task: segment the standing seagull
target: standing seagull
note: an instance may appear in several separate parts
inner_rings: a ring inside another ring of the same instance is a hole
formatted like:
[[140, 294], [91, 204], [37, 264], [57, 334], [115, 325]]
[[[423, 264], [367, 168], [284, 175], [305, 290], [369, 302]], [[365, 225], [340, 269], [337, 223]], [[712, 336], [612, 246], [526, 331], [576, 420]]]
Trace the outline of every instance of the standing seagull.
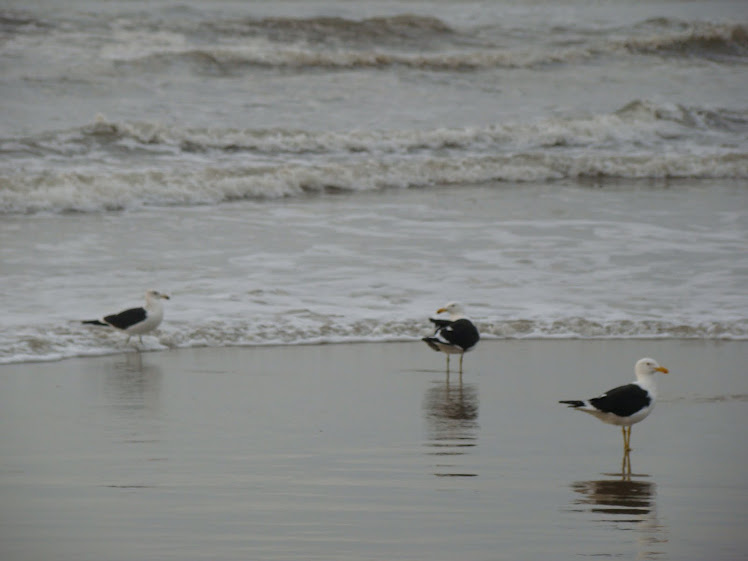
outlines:
[[591, 414], [606, 423], [622, 427], [625, 454], [631, 450], [630, 445], [631, 428], [633, 424], [640, 422], [650, 414], [654, 407], [657, 395], [657, 389], [655, 377], [656, 372], [667, 374], [668, 369], [659, 365], [656, 361], [650, 358], [642, 358], [635, 364], [635, 372], [637, 380], [629, 384], [615, 388], [597, 397], [585, 401], [581, 400], [560, 401], [560, 403], [567, 404], [572, 408]]
[[148, 290], [145, 294], [145, 298], [146, 302], [144, 307], [128, 309], [119, 313], [106, 316], [101, 320], [91, 320], [83, 321], [84, 324], [107, 326], [114, 327], [128, 334], [128, 344], [132, 335], [138, 335], [142, 345], [142, 335], [155, 329], [162, 321], [164, 312], [161, 300], [164, 299], [168, 300], [169, 296], [161, 293], [155, 290]]
[[452, 302], [437, 310], [437, 314], [445, 312], [449, 313], [449, 319], [428, 318], [435, 324], [436, 329], [433, 335], [422, 339], [435, 351], [440, 351], [446, 353], [447, 373], [449, 370], [450, 354], [460, 354], [460, 375], [462, 371], [463, 354], [473, 349], [479, 341], [480, 335], [474, 324], [465, 316], [461, 304]]

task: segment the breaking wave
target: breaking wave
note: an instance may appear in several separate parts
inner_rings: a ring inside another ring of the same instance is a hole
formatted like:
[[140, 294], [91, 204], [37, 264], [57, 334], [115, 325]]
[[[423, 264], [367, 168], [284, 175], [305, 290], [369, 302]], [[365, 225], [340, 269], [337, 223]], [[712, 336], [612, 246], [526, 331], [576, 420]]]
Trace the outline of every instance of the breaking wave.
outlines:
[[210, 21], [200, 23], [201, 29], [223, 35], [249, 36], [264, 35], [276, 40], [294, 41], [303, 40], [316, 43], [346, 40], [350, 41], [375, 40], [382, 41], [422, 39], [432, 37], [442, 38], [455, 33], [453, 29], [439, 18], [412, 14], [403, 14], [390, 16], [366, 18], [358, 20], [340, 17], [321, 17], [301, 18], [275, 17], [256, 19], [251, 18]]
[[275, 167], [209, 167], [195, 171], [177, 169], [110, 173], [64, 172], [46, 172], [34, 175], [22, 174], [0, 178], [0, 213], [21, 214], [40, 212], [84, 212], [115, 211], [149, 206], [202, 205], [253, 199], [277, 199], [315, 193], [352, 192], [441, 185], [479, 184], [489, 182], [543, 182], [570, 179], [675, 179], [748, 178], [748, 153], [732, 153], [721, 155], [602, 155], [528, 154], [473, 158], [437, 159], [430, 158], [411, 161], [389, 162], [368, 161], [356, 164], [298, 165], [288, 164]]
[[[173, 65], [186, 65], [194, 72], [212, 75], [233, 75], [252, 68], [307, 70], [340, 70], [404, 68], [438, 72], [459, 72], [498, 69], [529, 69], [558, 64], [575, 64], [607, 56], [648, 55], [673, 57], [740, 60], [748, 55], [748, 27], [744, 24], [717, 24], [677, 22], [668, 20], [644, 23], [630, 28], [616, 30], [610, 38], [602, 38], [596, 31], [580, 32], [586, 39], [563, 46], [543, 39], [498, 45], [495, 38], [507, 34], [501, 27], [455, 30], [439, 19], [410, 16], [398, 16], [357, 21], [337, 18], [289, 19], [214, 23], [220, 38], [212, 43], [196, 45], [182, 33], [156, 34], [148, 40], [140, 31], [120, 32], [120, 41], [104, 50], [104, 54], [117, 68], [148, 72], [160, 72]], [[242, 29], [249, 37], [227, 41], [223, 33], [235, 34]]]
[[165, 52], [161, 50], [139, 56], [128, 54], [111, 55], [117, 68], [141, 70], [148, 72], [162, 72], [173, 65], [187, 65], [194, 72], [214, 76], [240, 74], [245, 68], [331, 70], [379, 69], [383, 70], [395, 67], [438, 72], [459, 72], [501, 68], [505, 69], [530, 68], [550, 64], [576, 62], [595, 55], [590, 49], [577, 48], [555, 49], [548, 51], [536, 48], [509, 50], [483, 49], [468, 51], [456, 49], [435, 53], [414, 53], [393, 51], [386, 48], [379, 48], [362, 50], [352, 49], [319, 50], [297, 45], [272, 46], [258, 40], [254, 45], [244, 45], [240, 47], [224, 47], [182, 48]]
[[[75, 157], [111, 147], [126, 155], [130, 153], [159, 153], [171, 154], [219, 151], [228, 153], [247, 152], [263, 154], [322, 154], [340, 152], [351, 154], [409, 154], [424, 150], [513, 150], [537, 147], [589, 146], [593, 148], [605, 142], [645, 146], [667, 139], [672, 140], [703, 132], [711, 134], [747, 133], [748, 129], [748, 110], [741, 111], [715, 108], [691, 107], [678, 104], [653, 103], [645, 100], [634, 100], [612, 114], [566, 119], [552, 119], [531, 123], [513, 123], [450, 129], [322, 132], [281, 129], [194, 129], [169, 126], [156, 122], [112, 122], [100, 115], [91, 124], [75, 129], [15, 139], [0, 139], [0, 155], [37, 157], [47, 155]], [[741, 146], [742, 136], [724, 136], [720, 143]]]
[[152, 123], [115, 123], [100, 117], [94, 123], [76, 129], [24, 138], [0, 140], [0, 153], [7, 161], [0, 179], [0, 213], [91, 212], [137, 208], [144, 206], [202, 205], [249, 199], [274, 199], [326, 192], [348, 192], [493, 182], [544, 182], [592, 178], [596, 180], [733, 179], [748, 179], [748, 155], [742, 140], [748, 129], [748, 112], [649, 103], [637, 99], [611, 114], [580, 118], [450, 129], [383, 131], [322, 132], [279, 130], [184, 129]]
[[[670, 56], [699, 57], [703, 58], [742, 57], [748, 55], [748, 26], [741, 24], [705, 24], [681, 24], [682, 29], [643, 37], [636, 37], [626, 40], [623, 44], [628, 50], [638, 53]], [[675, 24], [665, 21], [671, 26]]]
[[386, 70], [393, 67], [438, 72], [466, 72], [496, 69], [532, 69], [550, 65], [577, 64], [602, 57], [643, 55], [741, 61], [748, 55], [748, 26], [745, 22], [723, 23], [690, 22], [661, 18], [648, 20], [601, 33], [599, 28], [555, 27], [551, 29], [527, 29], [505, 26], [501, 20], [461, 26], [430, 15], [405, 14], [357, 19], [330, 16], [215, 19], [168, 18], [160, 19], [134, 14], [106, 19], [90, 15], [83, 23], [73, 20], [49, 18], [43, 21], [23, 11], [0, 11], [0, 29], [11, 35], [39, 36], [52, 50], [76, 41], [93, 26], [102, 30], [96, 61], [105, 60], [117, 71], [128, 73], [160, 73], [174, 66], [186, 66], [191, 72], [213, 76], [231, 76], [257, 68], [301, 71], [377, 69]]
[[384, 131], [322, 132], [280, 130], [183, 129], [152, 123], [114, 123], [100, 117], [93, 124], [71, 130], [0, 141], [0, 152], [7, 161], [0, 179], [0, 213], [91, 212], [137, 208], [144, 206], [203, 205], [250, 199], [273, 199], [325, 192], [349, 192], [494, 182], [544, 182], [587, 179], [655, 180], [674, 179], [748, 179], [748, 155], [742, 140], [748, 129], [748, 112], [659, 104], [636, 100], [611, 114], [575, 119], [554, 119], [538, 122], [449, 129]]
[[626, 121], [650, 121], [671, 122], [689, 129], [738, 132], [745, 133], [748, 129], [748, 112], [722, 109], [713, 109], [697, 107], [689, 107], [678, 104], [663, 105], [641, 100], [635, 100], [614, 113]]

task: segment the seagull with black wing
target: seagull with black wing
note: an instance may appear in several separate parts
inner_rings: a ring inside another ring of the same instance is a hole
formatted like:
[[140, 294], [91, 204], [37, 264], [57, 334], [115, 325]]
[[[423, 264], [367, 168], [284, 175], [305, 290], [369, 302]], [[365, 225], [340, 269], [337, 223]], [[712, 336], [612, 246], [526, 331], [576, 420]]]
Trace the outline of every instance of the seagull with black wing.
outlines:
[[568, 400], [559, 402], [575, 409], [588, 413], [609, 424], [621, 426], [623, 435], [624, 454], [631, 450], [630, 445], [631, 429], [632, 425], [642, 421], [653, 411], [657, 397], [657, 386], [655, 376], [657, 372], [668, 374], [668, 369], [659, 365], [653, 358], [641, 358], [635, 365], [636, 380], [632, 383], [614, 388], [597, 397], [587, 400]]
[[460, 354], [460, 375], [462, 372], [463, 354], [474, 349], [480, 339], [479, 332], [470, 319], [465, 316], [462, 306], [456, 302], [451, 302], [437, 310], [437, 314], [448, 312], [450, 319], [438, 318], [428, 318], [436, 327], [434, 334], [428, 337], [422, 338], [432, 349], [446, 354], [447, 372], [449, 371], [450, 354]]
[[148, 290], [145, 295], [145, 306], [128, 309], [116, 314], [108, 315], [99, 320], [91, 320], [83, 321], [84, 324], [112, 327], [122, 331], [128, 335], [127, 343], [133, 335], [137, 335], [142, 345], [142, 335], [147, 333], [159, 326], [163, 319], [164, 312], [161, 300], [169, 300], [169, 296], [156, 290]]

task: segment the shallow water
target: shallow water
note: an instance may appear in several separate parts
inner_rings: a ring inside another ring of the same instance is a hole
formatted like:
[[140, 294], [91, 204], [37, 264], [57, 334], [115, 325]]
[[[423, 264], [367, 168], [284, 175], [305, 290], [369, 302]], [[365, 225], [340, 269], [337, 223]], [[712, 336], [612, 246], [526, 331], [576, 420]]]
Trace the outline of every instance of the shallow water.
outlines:
[[[739, 182], [713, 182], [708, 185], [594, 187], [573, 184], [531, 185], [463, 185], [458, 189], [403, 190], [392, 192], [320, 197], [279, 203], [247, 202], [219, 206], [105, 214], [6, 217], [0, 224], [2, 270], [0, 304], [5, 311], [0, 327], [0, 363], [119, 352], [126, 347], [122, 334], [83, 326], [79, 322], [141, 304], [142, 291], [151, 286], [171, 295], [160, 330], [143, 338], [146, 348], [350, 341], [417, 340], [429, 332], [428, 316], [448, 301], [460, 299], [485, 336], [518, 337], [684, 337], [745, 339], [748, 335], [746, 279], [748, 232], [748, 215], [743, 211], [748, 193]], [[18, 297], [17, 286], [33, 297]]]
[[[405, 560], [568, 559], [592, 556], [674, 560], [741, 559], [748, 548], [744, 434], [748, 402], [748, 346], [744, 342], [658, 341], [484, 341], [465, 360], [465, 374], [445, 377], [443, 356], [415, 343], [178, 350], [0, 367], [0, 543], [4, 560], [301, 559], [401, 559]], [[556, 403], [557, 399], [587, 397], [631, 379], [633, 362], [643, 354], [652, 355], [672, 371], [659, 379], [661, 400], [653, 414], [632, 431], [631, 480], [621, 476], [621, 432]]]

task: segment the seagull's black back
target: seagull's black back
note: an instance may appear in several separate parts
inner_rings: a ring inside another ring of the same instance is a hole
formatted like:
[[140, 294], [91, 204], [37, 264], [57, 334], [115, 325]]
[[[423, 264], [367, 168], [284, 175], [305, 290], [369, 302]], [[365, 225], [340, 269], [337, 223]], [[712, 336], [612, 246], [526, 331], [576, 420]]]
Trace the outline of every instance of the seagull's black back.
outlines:
[[116, 328], [123, 329], [123, 330], [145, 320], [147, 316], [147, 312], [144, 308], [140, 307], [138, 308], [134, 308], [123, 311], [117, 314], [110, 315], [105, 317], [104, 321]]
[[[451, 344], [461, 348], [466, 351], [476, 345], [480, 338], [478, 330], [470, 320], [464, 318], [453, 321], [445, 320], [431, 320], [438, 326], [434, 336], [439, 336]], [[446, 325], [438, 325], [444, 323]]]
[[646, 407], [653, 401], [648, 392], [636, 384], [628, 384], [610, 390], [598, 397], [589, 400], [590, 404], [601, 411], [612, 413], [621, 417], [626, 417], [634, 414]]

